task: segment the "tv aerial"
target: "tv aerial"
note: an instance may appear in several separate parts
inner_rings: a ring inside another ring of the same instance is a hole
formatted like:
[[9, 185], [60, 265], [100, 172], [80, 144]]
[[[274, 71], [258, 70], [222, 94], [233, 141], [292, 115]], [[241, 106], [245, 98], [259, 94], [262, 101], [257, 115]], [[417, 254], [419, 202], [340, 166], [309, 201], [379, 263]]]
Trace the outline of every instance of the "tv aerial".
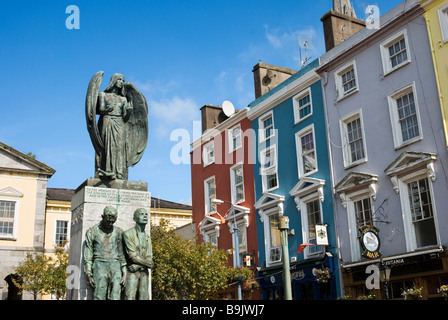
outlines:
[[234, 105], [229, 101], [227, 100], [222, 103], [222, 108], [223, 112], [227, 117], [231, 117], [235, 112], [235, 108]]
[[305, 52], [305, 60], [302, 61], [302, 51], [301, 40], [299, 36], [299, 45], [300, 61], [300, 65], [302, 69], [308, 62], [310, 58], [308, 58], [307, 53], [308, 40], [307, 42], [306, 39], [303, 43], [303, 45]]

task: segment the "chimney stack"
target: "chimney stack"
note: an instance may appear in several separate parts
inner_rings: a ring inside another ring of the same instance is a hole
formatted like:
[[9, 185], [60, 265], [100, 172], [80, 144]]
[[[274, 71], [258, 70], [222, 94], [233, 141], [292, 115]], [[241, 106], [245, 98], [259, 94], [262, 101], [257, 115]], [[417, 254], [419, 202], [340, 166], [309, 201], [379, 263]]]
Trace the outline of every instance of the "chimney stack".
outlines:
[[204, 105], [201, 109], [200, 107], [201, 112], [202, 124], [202, 133], [203, 133], [207, 130], [215, 127], [222, 122], [228, 118], [224, 113], [221, 106], [214, 106], [210, 104], [206, 105]]
[[253, 67], [254, 80], [255, 96], [256, 99], [271, 90], [278, 85], [290, 77], [298, 71], [296, 70], [277, 66], [261, 62]]
[[350, 0], [333, 0], [333, 9], [325, 14], [321, 19], [323, 23], [325, 41], [326, 51], [330, 50], [356, 33], [366, 26], [365, 20], [356, 19], [356, 15], [351, 3]]

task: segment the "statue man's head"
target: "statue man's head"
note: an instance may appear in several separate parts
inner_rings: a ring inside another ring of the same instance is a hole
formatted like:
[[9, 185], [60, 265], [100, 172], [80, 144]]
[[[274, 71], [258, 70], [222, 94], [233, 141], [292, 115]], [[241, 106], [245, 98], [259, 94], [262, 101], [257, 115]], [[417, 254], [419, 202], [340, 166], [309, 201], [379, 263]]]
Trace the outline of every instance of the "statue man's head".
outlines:
[[143, 208], [138, 208], [140, 209], [135, 210], [133, 217], [134, 221], [138, 224], [147, 224], [148, 222], [148, 215], [147, 210]]
[[116, 208], [111, 206], [108, 206], [104, 208], [102, 218], [102, 225], [107, 228], [111, 228], [116, 221], [117, 219], [118, 212]]

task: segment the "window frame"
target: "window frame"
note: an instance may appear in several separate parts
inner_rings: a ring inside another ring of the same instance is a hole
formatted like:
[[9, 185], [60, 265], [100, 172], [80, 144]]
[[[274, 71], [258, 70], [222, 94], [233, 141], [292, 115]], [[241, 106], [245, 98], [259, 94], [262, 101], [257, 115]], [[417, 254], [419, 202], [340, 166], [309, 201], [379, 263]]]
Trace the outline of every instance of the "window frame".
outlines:
[[[242, 147], [242, 137], [243, 137], [241, 128], [241, 124], [238, 124], [228, 130], [229, 151], [231, 153], [237, 150]], [[236, 129], [239, 129], [239, 145], [235, 146], [233, 139], [234, 138], [233, 134]]]
[[[423, 139], [423, 135], [421, 122], [419, 108], [417, 93], [415, 85], [415, 81], [400, 88], [389, 94], [387, 98], [389, 107], [390, 118], [393, 136], [394, 146], [396, 150], [419, 141]], [[405, 141], [403, 139], [400, 120], [399, 118], [397, 100], [410, 93], [411, 92], [413, 93], [415, 112], [419, 133], [419, 134]]]
[[[402, 211], [402, 216], [403, 220], [406, 245], [408, 251], [413, 251], [440, 245], [440, 237], [438, 225], [436, 208], [434, 199], [433, 180], [430, 178], [426, 169], [420, 169], [420, 170], [413, 172], [399, 178], [398, 179], [398, 186]], [[415, 227], [412, 220], [411, 204], [410, 203], [408, 189], [408, 184], [423, 179], [427, 179], [430, 194], [432, 209], [432, 217], [434, 225], [436, 240], [436, 244], [426, 246], [418, 247]]]
[[[259, 128], [259, 143], [261, 143], [275, 137], [275, 125], [273, 111], [271, 110], [258, 118]], [[268, 127], [267, 128], [272, 128], [272, 132], [270, 136], [266, 137], [266, 127], [264, 127], [264, 121], [269, 118], [272, 118], [272, 124]]]
[[[323, 224], [323, 214], [322, 201], [321, 197], [318, 192], [313, 192], [308, 195], [300, 198], [300, 206], [302, 229], [302, 238], [304, 243], [312, 242], [311, 241], [316, 238], [310, 238], [309, 230], [310, 226], [309, 221], [308, 204], [312, 202], [317, 202], [319, 206], [320, 224]], [[319, 246], [317, 245], [312, 247], [307, 247], [304, 251], [304, 258], [308, 259], [320, 254], [325, 251], [324, 246]]]
[[[214, 163], [215, 161], [215, 151], [214, 140], [212, 140], [203, 145], [202, 156], [203, 163], [203, 167], [206, 167]], [[213, 153], [212, 159], [210, 159], [210, 153], [208, 150], [210, 147]]]
[[68, 219], [57, 219], [55, 220], [54, 233], [54, 245], [58, 246], [59, 245], [57, 240], [58, 222], [63, 222], [67, 223], [66, 230], [67, 230], [66, 239], [67, 243], [70, 239], [70, 220]]
[[[205, 237], [204, 241], [210, 243], [212, 247], [217, 249], [218, 247], [219, 229], [218, 229], [215, 227], [203, 232], [204, 233]], [[216, 242], [212, 242], [211, 239], [213, 239], [214, 236], [216, 240]]]
[[[303, 90], [293, 97], [293, 102], [294, 120], [294, 124], [297, 124], [302, 121], [312, 116], [313, 112], [313, 104], [312, 99], [311, 88], [309, 87]], [[309, 102], [310, 112], [304, 116], [300, 118], [300, 110], [305, 108], [302, 106], [301, 108], [299, 103], [301, 99], [306, 98], [304, 97], [309, 96]]]
[[[345, 169], [364, 163], [368, 161], [366, 135], [364, 130], [364, 126], [362, 113], [362, 109], [359, 109], [345, 116], [340, 119], [340, 126], [342, 146], [343, 160]], [[349, 139], [347, 124], [352, 122], [359, 118], [360, 120], [362, 139], [362, 145], [363, 149], [364, 157], [363, 157], [354, 161], [353, 162], [351, 156], [352, 152]]]
[[362, 259], [361, 252], [361, 246], [359, 238], [359, 225], [357, 221], [355, 202], [364, 200], [368, 198], [370, 201], [370, 205], [372, 222], [372, 226], [376, 226], [373, 220], [374, 206], [374, 199], [367, 186], [363, 188], [357, 191], [346, 194], [346, 204], [348, 225], [349, 229], [350, 245], [351, 252], [352, 262], [359, 261]]
[[[383, 70], [383, 76], [386, 76], [393, 72], [410, 63], [411, 63], [411, 53], [409, 49], [410, 47], [406, 29], [404, 29], [388, 38], [380, 44], [380, 53], [382, 62]], [[401, 63], [393, 67], [391, 63], [391, 59], [389, 51], [389, 47], [402, 40], [403, 38], [406, 47], [406, 51], [407, 59], [402, 61]]]
[[18, 199], [7, 197], [0, 197], [0, 202], [9, 202], [14, 203], [14, 215], [13, 220], [12, 233], [10, 234], [0, 234], [0, 240], [17, 240], [18, 230], [18, 225], [19, 219], [18, 221], [19, 215], [19, 210], [20, 200]]
[[440, 28], [441, 28], [442, 40], [444, 43], [448, 42], [448, 4], [446, 4], [438, 9], [438, 13]]
[[[245, 201], [245, 196], [244, 175], [244, 169], [243, 162], [239, 162], [231, 167], [230, 168], [231, 195], [232, 203], [235, 203], [233, 204], [241, 203]], [[242, 180], [240, 184], [236, 184], [235, 174], [236, 170], [240, 169], [241, 167], [242, 173]], [[237, 200], [237, 194], [238, 194], [237, 190], [237, 186], [239, 185], [241, 184], [242, 188], [242, 192], [243, 196], [242, 199]]]
[[[273, 265], [280, 264], [282, 261], [282, 246], [272, 246], [272, 237], [271, 218], [276, 215], [277, 215], [279, 219], [281, 215], [278, 210], [269, 210], [271, 211], [265, 213], [266, 217], [265, 230], [265, 236], [266, 242], [265, 240], [266, 254], [266, 260], [267, 266], [271, 266]], [[277, 254], [279, 255], [279, 259], [277, 260], [272, 260], [271, 257], [272, 259], [271, 251], [273, 250], [278, 250]], [[277, 235], [280, 237], [280, 234]]]
[[[359, 79], [357, 75], [357, 72], [356, 61], [354, 60], [350, 62], [341, 67], [337, 70], [334, 72], [335, 82], [336, 96], [337, 94], [337, 101], [340, 101], [358, 92], [359, 92], [360, 87], [359, 83]], [[345, 91], [343, 87], [342, 76], [349, 72], [352, 68], [354, 72], [354, 77], [356, 84], [356, 85], [355, 89], [348, 91], [350, 92], [345, 92]]]
[[[263, 193], [266, 193], [276, 189], [279, 188], [278, 165], [278, 156], [277, 152], [276, 145], [274, 144], [260, 151], [260, 160], [265, 159], [265, 155], [268, 151], [273, 153], [274, 155], [274, 159], [273, 164], [266, 168], [264, 168], [265, 160], [260, 161], [260, 174], [262, 177], [262, 187]], [[276, 185], [273, 187], [267, 188], [268, 184], [268, 182], [267, 177], [273, 175], [275, 172]], [[268, 162], [271, 163], [271, 161]]]
[[216, 203], [214, 206], [211, 202], [211, 199], [209, 189], [209, 184], [212, 180], [214, 182], [215, 186], [215, 193], [214, 198], [216, 198], [216, 181], [215, 176], [212, 176], [204, 180], [204, 194], [205, 208], [204, 206], [205, 211], [205, 215], [216, 212]]
[[[314, 124], [311, 124], [295, 134], [296, 146], [297, 161], [298, 167], [298, 178], [306, 177], [315, 173], [318, 172], [317, 148], [315, 135]], [[314, 148], [313, 148], [315, 163], [315, 169], [305, 173], [304, 170], [303, 152], [302, 147], [302, 137], [312, 133], [313, 143]]]

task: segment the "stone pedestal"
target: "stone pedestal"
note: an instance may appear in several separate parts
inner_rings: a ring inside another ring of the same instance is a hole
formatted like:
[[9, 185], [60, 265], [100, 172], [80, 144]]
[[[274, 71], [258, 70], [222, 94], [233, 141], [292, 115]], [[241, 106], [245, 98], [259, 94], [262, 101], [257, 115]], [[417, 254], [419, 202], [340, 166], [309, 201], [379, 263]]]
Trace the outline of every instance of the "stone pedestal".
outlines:
[[[92, 226], [100, 222], [103, 211], [106, 206], [113, 206], [117, 208], [118, 216], [114, 226], [120, 227], [124, 231], [134, 226], [133, 214], [136, 209], [141, 208], [145, 208], [150, 216], [151, 195], [147, 190], [147, 183], [134, 181], [120, 180], [114, 180], [110, 182], [104, 182], [99, 179], [94, 178], [90, 178], [77, 188], [71, 202], [71, 209], [72, 213], [70, 237], [69, 263], [67, 285], [67, 300], [92, 300], [92, 288], [87, 284], [83, 267], [83, 256], [85, 236], [86, 231]], [[149, 222], [145, 230], [148, 235], [150, 231]]]

